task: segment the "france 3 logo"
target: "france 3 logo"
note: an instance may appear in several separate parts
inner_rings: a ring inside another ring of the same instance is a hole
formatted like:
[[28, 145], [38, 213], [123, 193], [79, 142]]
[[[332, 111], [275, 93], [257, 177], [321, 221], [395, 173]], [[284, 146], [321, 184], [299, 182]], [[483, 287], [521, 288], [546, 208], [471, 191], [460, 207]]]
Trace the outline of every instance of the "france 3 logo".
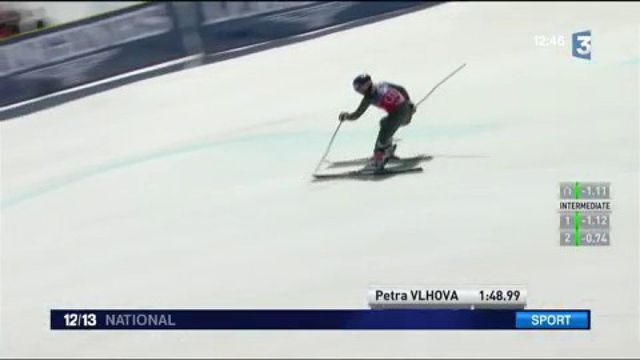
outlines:
[[592, 48], [591, 42], [592, 38], [590, 29], [586, 31], [578, 32], [572, 34], [572, 56], [583, 59], [591, 60]]

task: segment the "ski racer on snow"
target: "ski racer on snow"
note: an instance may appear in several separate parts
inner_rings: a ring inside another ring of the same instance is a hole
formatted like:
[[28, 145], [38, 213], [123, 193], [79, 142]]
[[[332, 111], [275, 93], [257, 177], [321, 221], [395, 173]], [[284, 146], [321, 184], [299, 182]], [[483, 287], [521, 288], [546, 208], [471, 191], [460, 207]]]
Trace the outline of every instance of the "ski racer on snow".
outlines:
[[366, 168], [376, 171], [382, 171], [387, 161], [395, 157], [395, 152], [396, 146], [393, 142], [392, 137], [400, 127], [408, 125], [411, 121], [412, 117], [416, 110], [415, 106], [412, 102], [406, 90], [401, 86], [387, 82], [373, 83], [371, 77], [367, 74], [361, 74], [354, 79], [352, 84], [355, 91], [364, 96], [358, 108], [352, 113], [342, 111], [339, 115], [339, 120], [343, 121], [347, 120], [351, 121], [356, 120], [368, 109], [369, 105], [373, 105], [386, 111], [388, 114], [380, 120], [380, 127], [374, 148], [373, 156], [368, 163]]

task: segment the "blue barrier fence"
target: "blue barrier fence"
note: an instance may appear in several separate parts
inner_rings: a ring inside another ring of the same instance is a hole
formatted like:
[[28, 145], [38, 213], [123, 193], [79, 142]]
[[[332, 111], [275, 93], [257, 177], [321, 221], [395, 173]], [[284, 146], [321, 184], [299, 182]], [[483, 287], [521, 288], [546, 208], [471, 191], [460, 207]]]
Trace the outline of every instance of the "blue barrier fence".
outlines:
[[47, 30], [3, 43], [0, 47], [0, 107], [109, 77], [186, 56], [186, 52], [181, 41], [181, 34], [177, 32], [175, 14], [167, 2], [147, 5], [133, 9]]
[[[156, 65], [200, 55], [220, 60], [231, 50], [267, 45], [316, 31], [338, 27], [345, 27], [354, 22], [400, 11], [413, 11], [440, 3], [415, 1], [346, 2], [342, 1], [330, 2], [309, 1], [305, 2], [250, 1], [242, 2], [218, 1], [214, 2], [152, 2], [0, 42], [0, 121], [21, 114], [13, 108], [9, 115], [4, 107], [119, 75]], [[48, 100], [49, 107], [56, 104]], [[33, 107], [26, 112], [39, 110]], [[234, 56], [243, 54], [238, 52]]]

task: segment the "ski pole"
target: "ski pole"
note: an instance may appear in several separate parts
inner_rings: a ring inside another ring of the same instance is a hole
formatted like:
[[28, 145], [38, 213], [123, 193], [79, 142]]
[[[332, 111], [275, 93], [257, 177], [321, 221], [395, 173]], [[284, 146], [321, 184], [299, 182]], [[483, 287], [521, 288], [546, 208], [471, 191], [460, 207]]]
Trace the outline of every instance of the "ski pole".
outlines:
[[441, 85], [447, 80], [459, 71], [464, 67], [466, 66], [466, 63], [464, 63], [446, 77], [433, 87], [429, 93], [422, 98], [415, 106], [416, 108], [423, 102]]
[[334, 140], [343, 122], [344, 121], [340, 121], [333, 134], [325, 152], [317, 166], [315, 170], [314, 169], [314, 173], [318, 173], [317, 172], [322, 163], [325, 159], [328, 154]]

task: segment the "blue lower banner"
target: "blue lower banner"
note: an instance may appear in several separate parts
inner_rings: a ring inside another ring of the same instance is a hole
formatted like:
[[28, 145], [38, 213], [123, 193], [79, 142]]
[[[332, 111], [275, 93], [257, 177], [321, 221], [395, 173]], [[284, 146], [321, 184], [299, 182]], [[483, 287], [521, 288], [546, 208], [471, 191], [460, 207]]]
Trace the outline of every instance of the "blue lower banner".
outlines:
[[91, 310], [55, 309], [50, 312], [51, 330], [533, 330], [589, 330], [591, 326], [591, 310], [451, 310], [447, 309], [417, 310], [258, 310]]

